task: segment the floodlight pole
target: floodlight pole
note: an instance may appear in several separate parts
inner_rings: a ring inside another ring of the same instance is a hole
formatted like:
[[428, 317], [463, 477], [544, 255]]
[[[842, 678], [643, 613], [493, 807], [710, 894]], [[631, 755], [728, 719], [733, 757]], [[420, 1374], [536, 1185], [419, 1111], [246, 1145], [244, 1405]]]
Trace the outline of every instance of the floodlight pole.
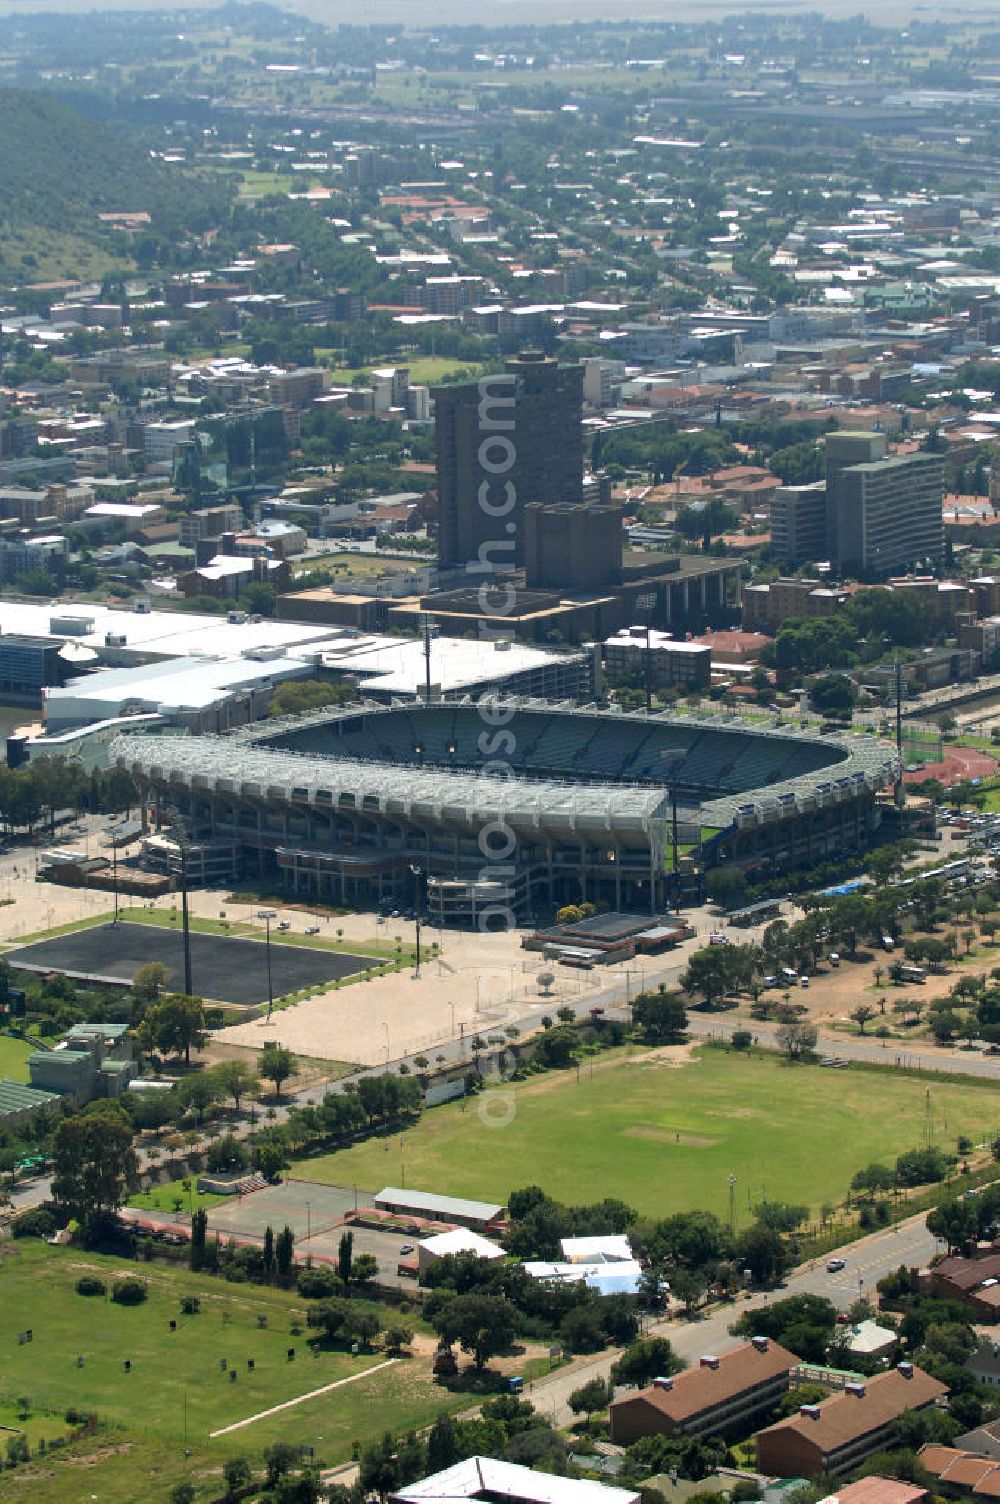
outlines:
[[421, 954], [421, 905], [422, 893], [421, 884], [422, 868], [416, 864], [411, 864], [410, 870], [415, 879], [416, 892], [414, 909], [416, 932], [416, 962], [415, 971], [416, 977], [420, 976]]
[[117, 926], [119, 922], [119, 892], [117, 870], [117, 846], [112, 836], [113, 862], [113, 886], [114, 910], [113, 925]]
[[188, 899], [187, 862], [186, 845], [182, 836], [180, 843], [183, 953], [184, 953], [184, 986], [186, 996], [193, 996], [193, 987]]
[[267, 1020], [271, 1018], [273, 1010], [273, 994], [270, 937], [270, 912], [265, 914], [265, 947], [268, 1001]]
[[646, 642], [645, 647], [645, 706], [647, 714], [651, 713], [652, 705], [652, 658], [651, 635], [652, 626], [651, 617], [647, 616], [645, 627]]

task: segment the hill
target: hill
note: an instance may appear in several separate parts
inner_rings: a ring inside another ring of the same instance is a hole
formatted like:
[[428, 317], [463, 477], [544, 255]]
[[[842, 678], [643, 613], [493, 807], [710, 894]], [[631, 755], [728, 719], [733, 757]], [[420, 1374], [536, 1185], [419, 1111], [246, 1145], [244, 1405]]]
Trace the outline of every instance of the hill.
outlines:
[[151, 217], [150, 234], [157, 238], [206, 228], [224, 217], [230, 186], [216, 177], [209, 179], [152, 158], [147, 149], [44, 94], [0, 88], [0, 139], [5, 145], [0, 157], [0, 276], [28, 280], [55, 275], [93, 275], [99, 264], [127, 263], [130, 254], [121, 233], [101, 222], [98, 215], [115, 211], [146, 212]]

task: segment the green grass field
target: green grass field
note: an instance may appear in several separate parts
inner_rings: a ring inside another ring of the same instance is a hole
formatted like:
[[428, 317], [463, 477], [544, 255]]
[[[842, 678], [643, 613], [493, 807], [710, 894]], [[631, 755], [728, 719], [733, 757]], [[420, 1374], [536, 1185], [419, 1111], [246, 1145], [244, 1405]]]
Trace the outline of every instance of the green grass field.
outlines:
[[[411, 385], [432, 385], [445, 381], [460, 371], [468, 373], [473, 380], [484, 368], [476, 362], [441, 356], [401, 355], [378, 361], [373, 361], [371, 367], [348, 368], [338, 367], [331, 370], [331, 381], [333, 385], [350, 386], [357, 377], [378, 366], [404, 366], [409, 369]], [[318, 355], [327, 354], [332, 356], [337, 352], [317, 350]]]
[[0, 1078], [5, 1078], [20, 1082], [27, 1082], [29, 1078], [27, 1060], [34, 1047], [23, 1040], [0, 1034]]
[[325, 554], [303, 557], [297, 561], [302, 566], [296, 573], [305, 573], [313, 569], [322, 568], [365, 577], [376, 576], [386, 572], [390, 567], [388, 561], [380, 554], [371, 554], [340, 550]]
[[[185, 1189], [182, 1179], [164, 1182], [132, 1196], [127, 1203], [130, 1207], [147, 1210], [167, 1212], [182, 1211], [187, 1212], [196, 1206], [208, 1210], [215, 1206], [227, 1202], [230, 1198], [212, 1193], [198, 1193], [195, 1188], [197, 1177], [193, 1175], [190, 1179], [191, 1189]], [[179, 1208], [174, 1205], [179, 1197], [182, 1204]]]
[[[874, 1160], [892, 1161], [898, 1152], [921, 1144], [926, 1087], [922, 1081], [867, 1070], [827, 1071], [817, 1066], [789, 1066], [777, 1058], [700, 1049], [689, 1064], [677, 1069], [650, 1053], [603, 1057], [576, 1070], [505, 1084], [493, 1110], [502, 1119], [509, 1091], [515, 1114], [507, 1127], [492, 1127], [482, 1119], [489, 1096], [434, 1108], [401, 1137], [375, 1140], [295, 1165], [296, 1177], [375, 1190], [387, 1183], [403, 1183], [429, 1191], [505, 1202], [511, 1189], [536, 1183], [557, 1198], [576, 1204], [615, 1195], [651, 1217], [693, 1207], [728, 1213], [728, 1174], [737, 1174], [737, 1208], [745, 1222], [749, 1200], [786, 1200], [815, 1207], [844, 1197], [854, 1171]], [[994, 1084], [967, 1081], [930, 1086], [937, 1143], [952, 1150], [960, 1132], [981, 1141], [1000, 1127], [1000, 1105]]]
[[[469, 1394], [450, 1394], [431, 1384], [427, 1359], [409, 1359], [212, 1441], [209, 1432], [383, 1362], [385, 1354], [328, 1350], [313, 1358], [305, 1343], [304, 1303], [289, 1293], [224, 1281], [162, 1266], [139, 1266], [77, 1250], [24, 1242], [5, 1245], [0, 1264], [0, 1353], [0, 1420], [23, 1395], [32, 1399], [31, 1439], [64, 1435], [66, 1407], [95, 1411], [111, 1430], [76, 1445], [72, 1454], [23, 1469], [0, 1485], [0, 1497], [50, 1504], [97, 1495], [104, 1504], [161, 1503], [184, 1472], [182, 1460], [185, 1403], [191, 1475], [202, 1479], [229, 1455], [241, 1453], [259, 1461], [262, 1448], [278, 1440], [314, 1446], [318, 1462], [331, 1463], [349, 1458], [352, 1440], [430, 1423], [439, 1409], [467, 1407]], [[84, 1271], [110, 1278], [136, 1271], [150, 1283], [149, 1301], [133, 1309], [75, 1293], [75, 1281]], [[201, 1296], [201, 1314], [181, 1317], [178, 1298], [188, 1293]], [[234, 1382], [219, 1367], [224, 1356], [240, 1375]], [[19, 1345], [17, 1333], [30, 1326], [34, 1334], [31, 1344]], [[258, 1329], [257, 1315], [267, 1316], [267, 1330]], [[286, 1349], [295, 1346], [296, 1358], [288, 1362]], [[94, 1465], [80, 1463], [89, 1452]], [[256, 1371], [246, 1369], [252, 1355]]]

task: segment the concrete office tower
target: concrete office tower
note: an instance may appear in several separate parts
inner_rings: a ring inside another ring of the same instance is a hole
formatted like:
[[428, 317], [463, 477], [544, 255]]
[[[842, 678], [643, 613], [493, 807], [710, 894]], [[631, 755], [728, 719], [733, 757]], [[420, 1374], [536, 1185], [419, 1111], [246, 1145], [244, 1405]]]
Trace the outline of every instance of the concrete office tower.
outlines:
[[521, 565], [524, 560], [523, 509], [527, 503], [581, 502], [583, 495], [582, 373], [581, 366], [559, 366], [554, 359], [530, 351], [505, 362], [505, 375], [435, 389], [440, 565], [457, 566], [486, 556], [497, 567]]
[[827, 559], [827, 499], [825, 481], [810, 484], [780, 487], [773, 493], [770, 506], [771, 538], [770, 552], [773, 558], [784, 567], [794, 568], [804, 563], [814, 563]]
[[607, 589], [619, 585], [622, 579], [623, 537], [621, 508], [612, 506], [559, 503], [549, 506], [529, 502], [524, 513], [526, 584], [528, 588], [582, 591]]
[[940, 563], [944, 550], [943, 517], [944, 464], [940, 456], [924, 452], [886, 457], [884, 434], [830, 434], [827, 439], [827, 554], [839, 572], [865, 579], [883, 578], [915, 565], [934, 566]]

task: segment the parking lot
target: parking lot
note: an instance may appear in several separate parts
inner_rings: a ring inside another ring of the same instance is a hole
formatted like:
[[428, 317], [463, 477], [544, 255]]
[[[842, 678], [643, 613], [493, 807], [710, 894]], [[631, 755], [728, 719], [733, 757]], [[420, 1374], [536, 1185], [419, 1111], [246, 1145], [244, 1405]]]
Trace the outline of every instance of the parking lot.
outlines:
[[[183, 938], [178, 928], [126, 923], [101, 925], [28, 945], [6, 953], [11, 965], [93, 979], [108, 980], [129, 984], [140, 966], [152, 961], [161, 962], [169, 972], [168, 988], [182, 989], [184, 980]], [[262, 941], [209, 935], [192, 930], [190, 940], [193, 993], [211, 1000], [249, 1006], [268, 1000], [268, 948]], [[363, 956], [270, 942], [271, 989], [275, 997], [361, 972], [371, 962]]]

